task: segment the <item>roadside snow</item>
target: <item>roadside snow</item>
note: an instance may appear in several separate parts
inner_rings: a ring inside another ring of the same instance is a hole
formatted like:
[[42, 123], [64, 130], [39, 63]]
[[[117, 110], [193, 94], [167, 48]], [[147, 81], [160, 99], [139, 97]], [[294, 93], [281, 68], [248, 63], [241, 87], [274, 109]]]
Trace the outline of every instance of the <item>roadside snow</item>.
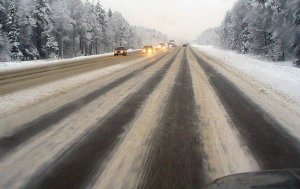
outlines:
[[[23, 69], [37, 67], [51, 65], [68, 63], [74, 61], [80, 61], [89, 60], [97, 58], [108, 57], [113, 56], [113, 53], [107, 53], [103, 54], [87, 56], [82, 56], [68, 59], [52, 60], [54, 59], [46, 60], [40, 60], [26, 61], [6, 62], [0, 62], [0, 73], [3, 72], [11, 71], [16, 70], [21, 70]], [[135, 50], [130, 49], [129, 48], [128, 53], [139, 51], [141, 50]]]
[[210, 46], [206, 46], [192, 45], [201, 51], [208, 55], [218, 59], [232, 68], [252, 78], [257, 80], [263, 84], [276, 91], [280, 94], [295, 102], [300, 106], [300, 91], [299, 87], [300, 83], [300, 69], [296, 67], [293, 67], [291, 62], [273, 62], [258, 60], [251, 55], [239, 54], [235, 52], [221, 49]]
[[5, 116], [16, 112], [22, 109], [44, 101], [77, 88], [91, 82], [103, 77], [107, 76], [113, 73], [134, 65], [139, 63], [147, 59], [149, 57], [143, 57], [138, 59], [107, 67], [89, 72], [81, 74], [64, 79], [52, 82], [37, 86], [32, 87], [12, 93], [7, 94], [0, 97], [0, 118]]

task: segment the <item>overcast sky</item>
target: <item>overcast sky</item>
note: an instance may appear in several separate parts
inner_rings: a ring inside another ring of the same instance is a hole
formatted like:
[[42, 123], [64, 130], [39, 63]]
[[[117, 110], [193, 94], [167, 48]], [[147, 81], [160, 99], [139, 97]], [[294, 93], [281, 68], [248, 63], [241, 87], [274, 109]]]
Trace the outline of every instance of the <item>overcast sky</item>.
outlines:
[[126, 19], [133, 25], [142, 26], [155, 29], [165, 34], [167, 34], [169, 39], [174, 39], [180, 42], [190, 41], [196, 38], [202, 31], [211, 27], [215, 27], [219, 25], [223, 19], [225, 14], [233, 5], [238, 0], [100, 0], [100, 4], [102, 4], [107, 11], [110, 6], [113, 11], [120, 11]]

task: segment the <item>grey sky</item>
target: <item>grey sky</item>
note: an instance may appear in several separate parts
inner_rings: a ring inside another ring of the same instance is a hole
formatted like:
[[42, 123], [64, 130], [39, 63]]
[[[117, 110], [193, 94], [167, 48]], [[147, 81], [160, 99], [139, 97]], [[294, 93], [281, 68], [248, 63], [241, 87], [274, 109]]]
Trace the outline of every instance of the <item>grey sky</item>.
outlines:
[[233, 5], [237, 0], [100, 0], [100, 2], [107, 11], [110, 6], [113, 11], [120, 11], [126, 19], [133, 25], [142, 26], [155, 29], [168, 35], [169, 39], [176, 39], [178, 42], [191, 41], [204, 30], [208, 28], [218, 26], [222, 21], [227, 10], [231, 9]]

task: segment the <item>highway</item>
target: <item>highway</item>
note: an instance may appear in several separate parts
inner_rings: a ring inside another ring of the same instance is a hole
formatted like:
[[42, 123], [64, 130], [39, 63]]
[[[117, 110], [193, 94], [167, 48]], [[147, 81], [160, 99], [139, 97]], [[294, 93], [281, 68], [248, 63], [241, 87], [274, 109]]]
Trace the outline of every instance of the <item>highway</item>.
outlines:
[[192, 47], [178, 47], [172, 50], [158, 52], [152, 55], [144, 55], [140, 52], [134, 52], [125, 56], [98, 58], [82, 61], [75, 61], [62, 64], [8, 72], [0, 75], [0, 99], [9, 99], [9, 95], [20, 93], [24, 95], [33, 88], [68, 79], [75, 76], [124, 64], [128, 65], [74, 88], [55, 96], [49, 96], [43, 100], [0, 115], [0, 188], [98, 188], [202, 188], [213, 180], [220, 177], [237, 173], [292, 168], [300, 168], [300, 140], [289, 128], [287, 122], [295, 127], [299, 124], [296, 113], [293, 120], [284, 111], [277, 111], [266, 103], [260, 103], [259, 99], [266, 102], [271, 99], [258, 92], [233, 73]]

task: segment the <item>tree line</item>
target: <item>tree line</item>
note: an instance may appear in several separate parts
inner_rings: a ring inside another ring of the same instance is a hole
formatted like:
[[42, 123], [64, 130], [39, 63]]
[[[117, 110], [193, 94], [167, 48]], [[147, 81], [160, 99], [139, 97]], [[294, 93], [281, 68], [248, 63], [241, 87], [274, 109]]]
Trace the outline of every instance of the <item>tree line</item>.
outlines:
[[239, 0], [235, 5], [232, 10], [228, 11], [223, 21], [219, 27], [209, 29], [203, 32], [197, 39], [199, 44], [208, 45], [213, 45], [242, 53], [250, 53], [268, 58], [269, 60], [276, 61], [280, 61], [294, 59], [295, 64], [300, 65], [300, 0]]
[[120, 12], [113, 12], [110, 8], [107, 12], [98, 1], [95, 5], [87, 0], [84, 3], [80, 0], [0, 0], [0, 61], [25, 60], [56, 58], [67, 58], [85, 55], [89, 55], [98, 54], [106, 52], [112, 52], [114, 47], [119, 46], [136, 49], [146, 45], [156, 44], [160, 42], [167, 42], [167, 36], [153, 29], [144, 28], [130, 25]]

